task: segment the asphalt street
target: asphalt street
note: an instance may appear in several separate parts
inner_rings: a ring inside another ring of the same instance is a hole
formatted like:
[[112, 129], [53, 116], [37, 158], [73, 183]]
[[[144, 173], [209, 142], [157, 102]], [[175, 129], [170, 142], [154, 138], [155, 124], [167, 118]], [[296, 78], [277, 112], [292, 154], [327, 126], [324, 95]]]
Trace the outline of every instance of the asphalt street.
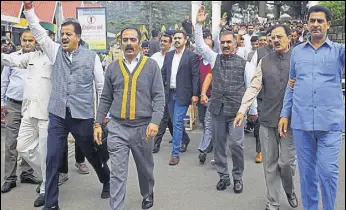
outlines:
[[[209, 162], [212, 158], [212, 154], [208, 154], [208, 159], [205, 165], [200, 165], [197, 158], [198, 154], [197, 148], [201, 137], [201, 128], [196, 129], [188, 132], [191, 139], [191, 143], [188, 148], [187, 152], [182, 154], [180, 164], [173, 167], [168, 165], [168, 161], [170, 157], [171, 146], [168, 142], [171, 138], [167, 133], [163, 141], [160, 152], [154, 156], [155, 160], [155, 201], [153, 210], [264, 210], [266, 201], [266, 189], [262, 164], [257, 164], [254, 162], [255, 156], [255, 140], [251, 134], [247, 134], [245, 140], [245, 152], [244, 191], [241, 195], [233, 192], [232, 185], [226, 190], [221, 192], [217, 191], [215, 186], [218, 181], [218, 176], [214, 168]], [[84, 175], [78, 174], [74, 164], [74, 144], [69, 144], [69, 180], [60, 187], [59, 205], [62, 210], [108, 210], [109, 200], [102, 200], [100, 197], [102, 187], [97, 178], [96, 174], [92, 169], [90, 174]], [[35, 191], [37, 185], [22, 184], [17, 181], [17, 187], [10, 192], [5, 194], [1, 194], [1, 210], [33, 210], [42, 209], [33, 207], [33, 203], [38, 195]], [[139, 190], [138, 181], [135, 164], [131, 156], [128, 176], [126, 202], [125, 210], [136, 210], [141, 209], [141, 203], [142, 199]], [[340, 157], [340, 176], [336, 210], [345, 210], [345, 142], [343, 141], [342, 151]], [[3, 184], [4, 160], [4, 150], [5, 146], [4, 129], [1, 129], [1, 184]], [[280, 210], [291, 210], [282, 189], [280, 204], [281, 204]], [[300, 200], [299, 175], [299, 171], [295, 179], [296, 193]], [[232, 170], [232, 162], [229, 158], [229, 169]], [[302, 210], [301, 205], [296, 209]], [[20, 175], [20, 167], [17, 174]]]

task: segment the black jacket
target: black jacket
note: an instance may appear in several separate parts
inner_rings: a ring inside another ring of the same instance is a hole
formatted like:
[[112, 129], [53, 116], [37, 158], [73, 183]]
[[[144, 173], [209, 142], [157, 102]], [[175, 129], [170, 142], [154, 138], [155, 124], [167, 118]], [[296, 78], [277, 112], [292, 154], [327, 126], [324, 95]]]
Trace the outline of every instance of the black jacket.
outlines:
[[[189, 50], [185, 49], [179, 64], [178, 70], [176, 78], [176, 86], [177, 102], [179, 105], [186, 106], [190, 105], [192, 96], [196, 96], [199, 97], [200, 93], [200, 73], [198, 55]], [[171, 75], [172, 63], [175, 52], [175, 50], [166, 53], [162, 70], [162, 74], [164, 85], [166, 98], [169, 102], [170, 87]]]

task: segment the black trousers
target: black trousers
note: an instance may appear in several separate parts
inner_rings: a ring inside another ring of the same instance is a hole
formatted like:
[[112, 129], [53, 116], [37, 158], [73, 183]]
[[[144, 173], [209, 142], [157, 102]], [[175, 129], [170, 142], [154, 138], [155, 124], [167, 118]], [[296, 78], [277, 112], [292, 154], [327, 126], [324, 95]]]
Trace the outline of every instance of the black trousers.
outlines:
[[[65, 150], [63, 155], [62, 158], [61, 166], [59, 168], [59, 173], [63, 173], [67, 174], [68, 172], [68, 144], [66, 144]], [[80, 147], [80, 146], [77, 145], [75, 141], [75, 159], [77, 163], [81, 163], [85, 162], [85, 157]]]

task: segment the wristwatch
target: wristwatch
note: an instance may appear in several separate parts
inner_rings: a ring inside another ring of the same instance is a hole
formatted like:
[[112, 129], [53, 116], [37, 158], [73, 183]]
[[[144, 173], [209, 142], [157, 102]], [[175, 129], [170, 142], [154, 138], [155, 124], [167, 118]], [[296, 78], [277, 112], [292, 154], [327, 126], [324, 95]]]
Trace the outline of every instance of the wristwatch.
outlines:
[[207, 97], [206, 94], [201, 94], [200, 97], [204, 97], [203, 96]]

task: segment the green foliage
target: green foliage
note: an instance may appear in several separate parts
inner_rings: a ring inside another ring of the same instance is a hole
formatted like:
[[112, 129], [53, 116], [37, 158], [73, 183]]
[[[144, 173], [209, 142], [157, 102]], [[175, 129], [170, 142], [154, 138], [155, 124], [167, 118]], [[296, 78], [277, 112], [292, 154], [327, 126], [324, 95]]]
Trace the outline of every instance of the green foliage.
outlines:
[[320, 4], [330, 9], [330, 10], [332, 14], [332, 20], [344, 19], [345, 17], [345, 1], [320, 1]]

